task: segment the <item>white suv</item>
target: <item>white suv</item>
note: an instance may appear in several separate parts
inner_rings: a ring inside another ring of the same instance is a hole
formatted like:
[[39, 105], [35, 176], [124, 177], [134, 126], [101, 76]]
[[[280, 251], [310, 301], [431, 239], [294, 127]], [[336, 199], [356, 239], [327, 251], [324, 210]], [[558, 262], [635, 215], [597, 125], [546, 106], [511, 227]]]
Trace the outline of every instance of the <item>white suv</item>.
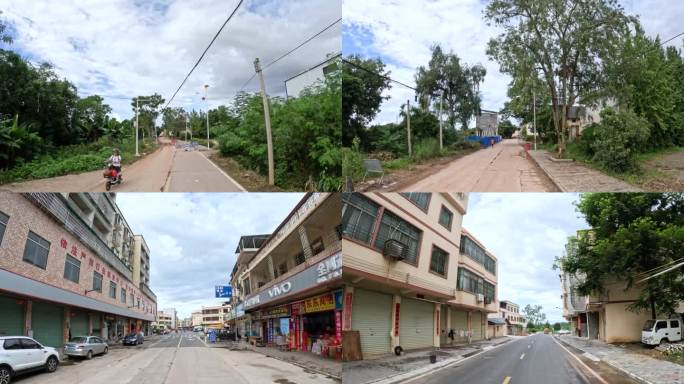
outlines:
[[44, 346], [31, 338], [23, 336], [4, 336], [0, 338], [0, 384], [9, 384], [12, 378], [16, 373], [44, 369], [48, 372], [53, 372], [57, 369], [59, 362], [59, 354], [56, 349]]

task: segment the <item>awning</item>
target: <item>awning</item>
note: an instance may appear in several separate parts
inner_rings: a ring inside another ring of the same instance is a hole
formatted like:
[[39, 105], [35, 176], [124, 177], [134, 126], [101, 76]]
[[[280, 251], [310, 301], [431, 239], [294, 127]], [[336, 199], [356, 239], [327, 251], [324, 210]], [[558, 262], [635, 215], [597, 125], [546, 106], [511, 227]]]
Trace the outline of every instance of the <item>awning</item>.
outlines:
[[120, 307], [53, 286], [0, 269], [0, 291], [6, 291], [11, 293], [23, 295], [38, 299], [55, 302], [81, 308], [143, 320], [152, 321], [156, 320], [152, 314], [133, 311], [127, 308]]
[[506, 323], [503, 318], [495, 317], [497, 318], [489, 318], [487, 319], [489, 324], [494, 325], [505, 325]]

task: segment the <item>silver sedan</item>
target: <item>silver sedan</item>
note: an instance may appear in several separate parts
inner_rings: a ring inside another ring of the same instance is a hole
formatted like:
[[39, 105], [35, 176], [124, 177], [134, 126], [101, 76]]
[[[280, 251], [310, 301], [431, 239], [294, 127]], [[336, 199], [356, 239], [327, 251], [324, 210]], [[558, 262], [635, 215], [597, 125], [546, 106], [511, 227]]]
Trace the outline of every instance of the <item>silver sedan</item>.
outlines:
[[92, 336], [78, 336], [76, 337], [72, 337], [69, 342], [65, 346], [65, 354], [69, 356], [75, 356], [84, 357], [88, 359], [91, 359], [93, 355], [100, 354], [106, 354], [108, 351], [108, 344], [98, 337]]

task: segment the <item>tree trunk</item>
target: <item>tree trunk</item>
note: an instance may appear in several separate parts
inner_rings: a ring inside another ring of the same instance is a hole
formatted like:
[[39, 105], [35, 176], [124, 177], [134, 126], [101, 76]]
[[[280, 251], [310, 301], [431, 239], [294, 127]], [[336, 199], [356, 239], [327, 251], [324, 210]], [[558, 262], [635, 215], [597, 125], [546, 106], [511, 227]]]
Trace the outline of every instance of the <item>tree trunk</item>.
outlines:
[[652, 294], [649, 297], [650, 304], [651, 308], [652, 318], [655, 319], [656, 319], [656, 314], [655, 301]]

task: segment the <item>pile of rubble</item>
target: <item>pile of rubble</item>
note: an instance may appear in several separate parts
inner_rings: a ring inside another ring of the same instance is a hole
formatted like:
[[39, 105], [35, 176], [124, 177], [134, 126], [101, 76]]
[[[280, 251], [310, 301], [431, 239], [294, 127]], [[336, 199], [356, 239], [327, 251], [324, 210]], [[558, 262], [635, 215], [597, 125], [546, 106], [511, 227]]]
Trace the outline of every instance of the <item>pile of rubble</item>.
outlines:
[[664, 343], [656, 347], [655, 349], [662, 352], [664, 355], [683, 354], [684, 354], [684, 343], [678, 343], [672, 344], [668, 343]]

